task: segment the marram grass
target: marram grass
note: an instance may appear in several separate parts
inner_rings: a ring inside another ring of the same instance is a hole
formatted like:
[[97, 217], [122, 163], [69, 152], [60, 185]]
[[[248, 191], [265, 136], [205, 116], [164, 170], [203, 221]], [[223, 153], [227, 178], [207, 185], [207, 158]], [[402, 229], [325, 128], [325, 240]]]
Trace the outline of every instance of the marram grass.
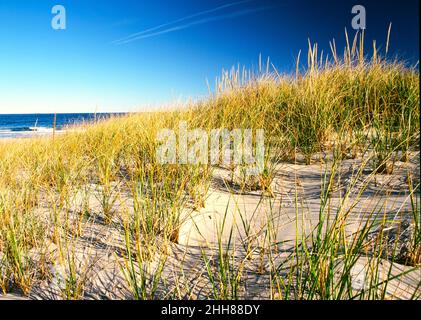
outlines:
[[[75, 258], [75, 245], [91, 217], [89, 202], [94, 197], [99, 204], [103, 223], [121, 231], [124, 247], [115, 253], [119, 260], [119, 266], [134, 299], [153, 299], [161, 297], [181, 298], [177, 290], [160, 293], [158, 287], [167, 259], [167, 247], [178, 241], [183, 208], [190, 207], [197, 211], [204, 206], [207, 191], [212, 181], [214, 167], [207, 165], [160, 165], [156, 159], [157, 133], [162, 128], [177, 129], [180, 121], [187, 121], [189, 128], [201, 128], [209, 131], [214, 128], [236, 128], [265, 129], [266, 147], [265, 171], [258, 177], [257, 188], [263, 190], [262, 197], [273, 197], [272, 183], [280, 163], [295, 163], [301, 158], [307, 165], [321, 160], [316, 155], [333, 154], [333, 163], [319, 185], [322, 191], [318, 225], [313, 233], [296, 238], [294, 250], [282, 264], [273, 257], [276, 246], [271, 223], [267, 223], [263, 243], [257, 244], [251, 233], [244, 245], [246, 256], [239, 257], [234, 246], [222, 244], [219, 234], [216, 258], [212, 259], [203, 248], [201, 255], [205, 266], [203, 274], [212, 288], [209, 299], [236, 299], [241, 297], [241, 285], [244, 275], [244, 264], [256, 253], [269, 256], [270, 298], [291, 299], [384, 299], [387, 283], [394, 277], [390, 274], [379, 280], [375, 271], [385, 253], [384, 233], [387, 225], [386, 219], [375, 226], [379, 231], [370, 250], [369, 263], [372, 273], [369, 287], [359, 293], [352, 289], [351, 270], [360, 257], [367, 256], [368, 236], [376, 220], [368, 217], [357, 233], [348, 238], [344, 230], [350, 213], [347, 201], [357, 201], [367, 185], [356, 183], [365, 169], [375, 174], [393, 174], [395, 161], [407, 162], [410, 152], [419, 151], [420, 114], [419, 103], [419, 71], [396, 61], [382, 58], [374, 43], [370, 56], [363, 51], [364, 36], [356, 34], [339, 58], [335, 43], [331, 43], [330, 57], [318, 52], [317, 44], [309, 44], [305, 71], [299, 56], [295, 75], [281, 75], [269, 62], [255, 73], [237, 68], [223, 74], [217, 82], [216, 89], [208, 98], [176, 110], [137, 113], [81, 125], [62, 135], [0, 142], [0, 289], [5, 293], [17, 290], [28, 296], [36, 283], [52, 278], [50, 265], [62, 271], [60, 297], [67, 299], [83, 299], [92, 259], [86, 261], [80, 266]], [[407, 181], [411, 206], [410, 221], [413, 226], [406, 257], [394, 252], [387, 255], [393, 264], [395, 259], [416, 269], [420, 266], [419, 182], [414, 182], [409, 174]], [[334, 172], [342, 161], [350, 158], [364, 158], [362, 167], [353, 174], [339, 208], [330, 207], [330, 195], [334, 189]], [[59, 258], [53, 261], [47, 252], [52, 243], [57, 249]], [[133, 211], [120, 204], [128, 197], [133, 200]], [[244, 192], [250, 187], [245, 179], [239, 186]], [[298, 197], [292, 192], [297, 210], [301, 210]], [[244, 229], [250, 231], [248, 222], [242, 218]], [[40, 214], [41, 204], [49, 210]], [[420, 298], [416, 289], [411, 298]], [[154, 264], [152, 257], [160, 257]], [[297, 180], [295, 191], [300, 188]]]

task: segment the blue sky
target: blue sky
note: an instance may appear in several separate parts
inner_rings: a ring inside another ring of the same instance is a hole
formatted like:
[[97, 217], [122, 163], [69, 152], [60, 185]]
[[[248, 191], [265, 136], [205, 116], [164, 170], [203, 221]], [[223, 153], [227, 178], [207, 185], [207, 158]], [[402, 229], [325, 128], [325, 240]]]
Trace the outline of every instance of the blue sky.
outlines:
[[[264, 58], [269, 56], [280, 71], [289, 72], [300, 49], [306, 49], [308, 37], [327, 50], [329, 40], [335, 38], [339, 47], [343, 46], [345, 26], [351, 31], [351, 7], [356, 4], [365, 5], [367, 12], [367, 41], [375, 38], [379, 44], [384, 44], [389, 22], [392, 22], [391, 55], [396, 55], [414, 65], [419, 58], [419, 33], [418, 0], [397, 2], [387, 1], [281, 0], [277, 1], [261, 0], [236, 2], [219, 0], [210, 1], [178, 0], [131, 1], [127, 0], [0, 0], [0, 113], [88, 112], [133, 111], [192, 97], [200, 97], [207, 94], [206, 78], [212, 84], [221, 70], [238, 64], [250, 67], [257, 65], [260, 53]], [[51, 27], [52, 7], [58, 3], [66, 8], [66, 30], [55, 30]], [[140, 35], [137, 39], [129, 36], [164, 24], [164, 26]], [[135, 39], [132, 41], [116, 41], [120, 39]]]

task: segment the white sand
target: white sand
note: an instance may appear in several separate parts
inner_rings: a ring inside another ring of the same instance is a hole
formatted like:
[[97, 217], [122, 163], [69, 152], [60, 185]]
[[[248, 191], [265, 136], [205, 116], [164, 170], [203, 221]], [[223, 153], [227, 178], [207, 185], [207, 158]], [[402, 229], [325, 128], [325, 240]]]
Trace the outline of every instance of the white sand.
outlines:
[[[260, 192], [232, 195], [221, 187], [221, 182], [228, 172], [221, 169], [215, 170], [213, 182], [203, 209], [196, 211], [186, 209], [183, 213], [183, 223], [180, 229], [179, 243], [165, 249], [168, 255], [159, 292], [171, 293], [166, 296], [160, 295], [161, 298], [211, 298], [211, 290], [203, 259], [203, 253], [212, 258], [217, 252], [218, 235], [225, 217], [225, 224], [220, 241], [226, 246], [232, 230], [231, 243], [238, 257], [244, 257], [246, 253], [244, 244], [250, 242], [256, 248], [265, 240], [264, 232], [269, 222], [273, 224], [272, 240], [280, 242], [277, 253], [274, 257], [275, 261], [280, 262], [288, 256], [288, 251], [293, 248], [295, 239], [304, 232], [308, 235], [318, 222], [320, 203], [320, 184], [324, 165], [317, 164], [308, 166], [303, 165], [282, 164], [272, 185], [275, 197], [262, 197]], [[124, 241], [121, 225], [106, 226], [99, 218], [100, 208], [98, 201], [92, 196], [90, 206], [95, 215], [85, 224], [83, 234], [75, 244], [75, 254], [79, 272], [88, 274], [85, 286], [85, 299], [116, 299], [133, 298], [120, 268], [121, 254], [124, 250]], [[358, 229], [359, 225], [372, 210], [377, 203], [384, 201], [386, 192], [389, 193], [389, 200], [384, 202], [384, 212], [403, 220], [405, 211], [410, 207], [405, 179], [407, 169], [413, 173], [415, 181], [419, 181], [419, 154], [415, 154], [413, 163], [396, 169], [394, 174], [390, 176], [377, 175], [355, 204], [353, 212], [348, 218], [347, 231], [349, 235]], [[247, 261], [243, 281], [247, 289], [240, 292], [241, 298], [270, 298], [269, 286], [270, 282], [269, 262], [267, 257], [261, 257], [260, 252], [255, 251]], [[61, 297], [59, 288], [64, 270], [58, 263], [51, 266], [52, 279], [35, 284], [29, 296], [33, 299], [57, 299]], [[421, 280], [421, 273], [419, 269], [391, 281], [388, 285], [386, 298], [395, 299], [408, 299]], [[355, 280], [354, 286], [357, 291], [367, 286], [367, 274], [369, 259], [361, 257], [352, 270]], [[346, 184], [354, 169], [358, 168], [359, 161], [348, 160], [343, 163], [341, 170], [342, 183]], [[334, 193], [330, 207], [334, 208], [340, 205], [345, 190]], [[380, 277], [384, 277], [389, 270], [390, 262], [383, 260], [379, 271]], [[395, 263], [391, 269], [393, 275], [412, 268]], [[52, 261], [58, 261], [57, 248], [52, 243], [48, 249]], [[116, 206], [133, 208], [132, 199], [128, 196]], [[350, 199], [344, 203], [344, 207], [352, 206], [357, 196], [354, 192]], [[295, 205], [295, 183], [301, 187], [297, 194], [299, 206]], [[156, 259], [147, 269], [150, 273], [157, 268]], [[2, 298], [11, 299], [20, 297], [15, 295], [8, 295]], [[250, 226], [249, 231], [245, 232], [244, 221]], [[338, 269], [342, 262], [338, 259]], [[41, 207], [40, 215], [44, 214]]]

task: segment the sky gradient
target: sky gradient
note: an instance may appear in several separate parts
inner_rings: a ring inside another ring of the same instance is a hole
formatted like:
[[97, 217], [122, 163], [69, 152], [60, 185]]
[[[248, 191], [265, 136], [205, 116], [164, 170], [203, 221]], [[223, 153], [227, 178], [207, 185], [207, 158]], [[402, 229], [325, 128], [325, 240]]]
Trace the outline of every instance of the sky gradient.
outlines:
[[[113, 0], [0, 0], [0, 113], [22, 113], [115, 112], [135, 111], [191, 97], [201, 97], [207, 94], [206, 78], [212, 84], [221, 70], [238, 64], [252, 67], [257, 65], [259, 54], [264, 58], [269, 56], [280, 72], [290, 72], [300, 48], [306, 50], [308, 38], [319, 43], [320, 47], [328, 50], [329, 41], [334, 37], [339, 48], [344, 47], [344, 27], [353, 33], [351, 7], [356, 4], [365, 5], [367, 12], [366, 46], [375, 38], [380, 47], [384, 48], [388, 25], [392, 22], [390, 56], [397, 56], [413, 66], [419, 59], [419, 3], [415, 0], [397, 2], [389, 1], [282, 0], [276, 1], [262, 0], [234, 2], [230, 1], [164, 0], [147, 1]], [[55, 30], [51, 27], [52, 7], [58, 3], [66, 8], [66, 30]]]

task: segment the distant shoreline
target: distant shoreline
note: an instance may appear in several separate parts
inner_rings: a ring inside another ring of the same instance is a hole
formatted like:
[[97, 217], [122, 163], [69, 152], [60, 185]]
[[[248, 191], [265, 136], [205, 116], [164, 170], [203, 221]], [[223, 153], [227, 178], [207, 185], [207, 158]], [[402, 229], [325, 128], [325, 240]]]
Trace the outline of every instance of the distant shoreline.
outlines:
[[[53, 135], [53, 132], [46, 132], [28, 131], [24, 131], [26, 132], [22, 132], [16, 133], [18, 134], [4, 136], [0, 134], [0, 142], [3, 142], [7, 140], [13, 140], [26, 139], [37, 138], [48, 137]], [[56, 130], [55, 133], [60, 135], [65, 133], [69, 130]]]
[[0, 139], [11, 138], [29, 138], [41, 136], [51, 135], [55, 129], [55, 133], [61, 133], [71, 127], [94, 122], [105, 119], [126, 115], [128, 113], [69, 113], [47, 114], [0, 114]]

